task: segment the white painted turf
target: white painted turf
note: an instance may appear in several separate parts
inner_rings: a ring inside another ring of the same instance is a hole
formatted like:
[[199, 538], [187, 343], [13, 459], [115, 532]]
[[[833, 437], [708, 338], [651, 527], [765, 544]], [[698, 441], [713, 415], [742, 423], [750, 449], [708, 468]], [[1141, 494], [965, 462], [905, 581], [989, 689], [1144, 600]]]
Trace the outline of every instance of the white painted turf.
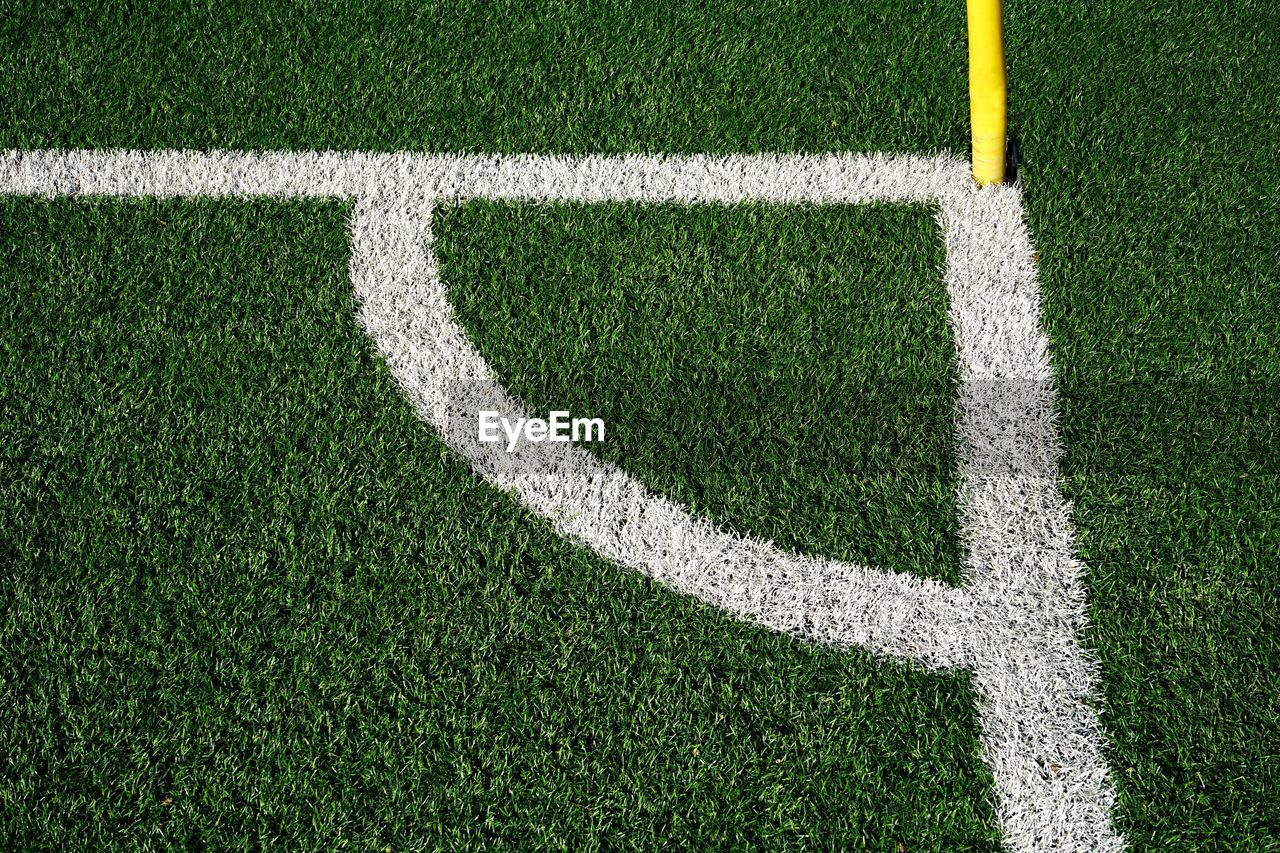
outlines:
[[[994, 778], [997, 811], [1008, 850], [1121, 850], [1126, 844], [1109, 820], [1114, 798], [1095, 710], [1097, 665], [1077, 639], [1086, 622], [1081, 563], [1075, 558], [1070, 508], [1058, 488], [1060, 441], [1047, 337], [1041, 328], [1039, 284], [1018, 188], [973, 186], [966, 163], [947, 155], [509, 157], [401, 154], [84, 151], [8, 151], [0, 153], [0, 193], [45, 196], [333, 197], [353, 200], [350, 270], [362, 323], [417, 412], [484, 478], [547, 518], [558, 531], [615, 561], [736, 615], [801, 638], [972, 672], [985, 757]], [[585, 202], [850, 204], [876, 202], [922, 203], [934, 207], [946, 247], [949, 314], [960, 365], [957, 410], [961, 524], [967, 552], [966, 583], [956, 588], [933, 580], [784, 551], [767, 542], [719, 529], [574, 445], [521, 443], [513, 454], [476, 440], [477, 411], [494, 408], [510, 419], [525, 416], [455, 320], [432, 248], [432, 206], [468, 198]]]

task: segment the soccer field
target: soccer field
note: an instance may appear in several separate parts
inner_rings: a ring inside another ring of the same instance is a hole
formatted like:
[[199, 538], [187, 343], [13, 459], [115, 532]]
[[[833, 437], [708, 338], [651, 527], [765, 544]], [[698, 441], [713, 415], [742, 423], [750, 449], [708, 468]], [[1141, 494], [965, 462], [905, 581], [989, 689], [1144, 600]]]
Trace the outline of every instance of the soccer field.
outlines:
[[[1011, 126], [1024, 156], [1017, 187], [969, 187], [964, 7], [958, 4], [223, 4], [216, 7], [12, 3], [0, 18], [0, 237], [4, 249], [0, 378], [0, 837], [7, 848], [299, 847], [321, 849], [770, 847], [902, 851], [1000, 848], [1280, 849], [1280, 411], [1280, 12], [1261, 2], [1214, 10], [1182, 0], [1165, 6], [1013, 3], [1006, 7]], [[472, 445], [473, 399], [528, 412], [565, 410], [602, 419], [606, 439], [554, 453]], [[1014, 451], [984, 446], [972, 415], [979, 400], [1020, 401]], [[1009, 483], [974, 462], [1013, 461], [1034, 473]]]

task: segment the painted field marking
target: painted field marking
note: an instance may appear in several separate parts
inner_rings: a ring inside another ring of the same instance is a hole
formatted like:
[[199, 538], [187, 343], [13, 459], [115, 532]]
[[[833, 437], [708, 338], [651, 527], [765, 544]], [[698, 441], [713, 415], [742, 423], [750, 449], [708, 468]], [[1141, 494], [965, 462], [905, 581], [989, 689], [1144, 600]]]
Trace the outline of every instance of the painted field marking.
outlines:
[[[1070, 509], [1059, 488], [1060, 439], [1048, 339], [1041, 326], [1041, 296], [1019, 190], [1010, 186], [975, 187], [965, 162], [951, 156], [828, 155], [551, 157], [402, 154], [40, 150], [0, 152], [0, 195], [335, 198], [352, 200], [350, 273], [361, 322], [416, 411], [484, 478], [548, 519], [560, 533], [612, 560], [748, 620], [800, 638], [970, 671], [977, 693], [981, 735], [1006, 848], [1013, 850], [1121, 850], [1126, 844], [1109, 820], [1114, 798], [1096, 712], [1097, 663], [1077, 639], [1086, 623], [1083, 567], [1076, 558]], [[476, 439], [477, 412], [488, 408], [512, 419], [525, 416], [455, 320], [432, 248], [431, 212], [436, 204], [476, 198], [524, 201], [801, 204], [916, 203], [933, 207], [946, 246], [949, 317], [958, 355], [957, 439], [966, 582], [957, 588], [933, 580], [785, 551], [755, 538], [726, 531], [647, 489], [622, 470], [573, 445], [522, 442], [513, 453]]]

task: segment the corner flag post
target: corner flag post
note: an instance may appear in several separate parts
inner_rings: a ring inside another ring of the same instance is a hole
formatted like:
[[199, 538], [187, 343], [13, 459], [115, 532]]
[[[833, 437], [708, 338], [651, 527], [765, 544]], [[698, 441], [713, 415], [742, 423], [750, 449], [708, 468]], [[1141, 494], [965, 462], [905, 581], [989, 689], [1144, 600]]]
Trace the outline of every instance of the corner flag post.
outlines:
[[1004, 182], [1007, 124], [1007, 82], [1004, 56], [1002, 0], [967, 0], [970, 104], [971, 108], [972, 162], [974, 178], [980, 185], [997, 184]]

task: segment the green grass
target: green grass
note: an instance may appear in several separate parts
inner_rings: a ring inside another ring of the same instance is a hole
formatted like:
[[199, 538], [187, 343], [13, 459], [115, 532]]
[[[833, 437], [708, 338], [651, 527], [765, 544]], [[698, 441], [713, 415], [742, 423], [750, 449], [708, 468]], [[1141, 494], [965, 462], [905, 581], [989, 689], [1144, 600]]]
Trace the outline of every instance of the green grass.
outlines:
[[[657, 590], [570, 547], [473, 480], [404, 409], [349, 320], [337, 209], [179, 205], [103, 207], [4, 202], [4, 365], [0, 380], [5, 636], [5, 838], [44, 842], [322, 835], [333, 823], [352, 839], [401, 844], [434, 817], [456, 833], [645, 844], [648, 830], [713, 843], [739, 830], [752, 839], [854, 843], [862, 831], [882, 847], [936, 848], [991, 839], [963, 686], [773, 638]], [[1274, 429], [1256, 418], [1242, 440], [1196, 407], [1277, 375], [1280, 217], [1280, 11], [1271, 3], [1016, 3], [1007, 4], [1013, 125], [1023, 144], [1026, 195], [1066, 403], [1067, 475], [1086, 563], [1123, 829], [1139, 849], [1273, 848], [1280, 833], [1280, 671], [1277, 479], [1238, 475], [1273, 463]], [[862, 4], [197, 5], [137, 8], [86, 3], [8, 3], [0, 15], [0, 145], [553, 151], [966, 150], [963, 7], [877, 0]], [[643, 236], [690, 229], [709, 250], [698, 270], [753, 269], [721, 232], [748, 224], [735, 212], [676, 222], [657, 212], [626, 222], [475, 207], [455, 214], [510, 248], [455, 283], [461, 309], [495, 361], [535, 400], [582, 391], [569, 372], [521, 369], [499, 329], [535, 333], [553, 318], [509, 316], [517, 265], [591, 279], [589, 266], [680, 275], [675, 255], [611, 256]], [[881, 555], [881, 543], [845, 541], [837, 503], [815, 508], [811, 461], [796, 459], [797, 512], [784, 525], [770, 479], [735, 489], [730, 465], [684, 468], [645, 456], [667, 419], [650, 417], [626, 443], [605, 444], [644, 477], [731, 524], [820, 552]], [[607, 301], [615, 282], [597, 277], [578, 302], [537, 281], [572, 331], [609, 317], [626, 354], [644, 353], [633, 319]], [[867, 213], [833, 212], [809, 219], [829, 249], [920, 228]], [[884, 306], [835, 301], [832, 315], [776, 304], [783, 323], [852, 323], [839, 345], [853, 348]], [[521, 225], [556, 243], [607, 236], [564, 271], [504, 230]], [[950, 523], [924, 487], [903, 495], [933, 505], [901, 567], [920, 571]], [[740, 380], [787, 369], [785, 343], [757, 331], [766, 352]], [[638, 386], [591, 374], [588, 388], [625, 413]], [[655, 374], [704, 414], [696, 376]], [[582, 374], [596, 360], [541, 329]], [[926, 472], [943, 447], [925, 438], [912, 462]], [[599, 793], [591, 812], [558, 798], [568, 789]], [[798, 220], [774, 213], [768, 228], [797, 239]], [[911, 253], [898, 282], [914, 281], [928, 264]], [[702, 334], [690, 351], [715, 356], [721, 343]], [[1242, 448], [1248, 464], [1222, 462], [1221, 448]], [[695, 431], [689, 448], [714, 462], [712, 450]], [[877, 451], [843, 448], [874, 470]], [[1134, 390], [1134, 379], [1155, 379], [1160, 396]], [[753, 720], [725, 733], [715, 716]], [[831, 352], [814, 339], [795, 358]], [[656, 295], [641, 316], [665, 319]], [[419, 725], [443, 720], [434, 742]], [[676, 327], [647, 323], [657, 341]]]
[[959, 6], [924, 9], [905, 17], [895, 3], [817, 5], [801, 2], [719, 5], [596, 0], [578, 4], [352, 2], [175, 4], [150, 10], [117, 3], [22, 3], [0, 22], [9, 47], [0, 58], [0, 75], [15, 82], [6, 95], [5, 145], [81, 146], [500, 151], [702, 150], [960, 147], [966, 139], [963, 12]]
[[[1052, 29], [1039, 11], [1015, 8], [1011, 43], [1013, 91], [1033, 166], [1027, 170], [1027, 203], [1040, 256], [1049, 326], [1068, 404], [1064, 412], [1067, 490], [1076, 507], [1081, 555], [1089, 567], [1093, 643], [1102, 659], [1107, 730], [1121, 799], [1119, 822], [1140, 849], [1277, 849], [1280, 830], [1280, 639], [1273, 615], [1280, 611], [1280, 483], [1274, 461], [1280, 456], [1274, 379], [1280, 370], [1280, 269], [1274, 249], [1280, 233], [1280, 122], [1274, 109], [1280, 75], [1280, 10], [1259, 3], [1211, 9], [1180, 2], [1141, 11], [1132, 3], [1108, 9], [1060, 6]], [[1081, 73], [1081, 56], [1106, 58], [1106, 74]]]
[[961, 579], [953, 451], [954, 346], [947, 326], [942, 247], [931, 212], [923, 208], [571, 206], [474, 204], [438, 213], [439, 252], [458, 315], [508, 387], [543, 414], [552, 407], [604, 418], [609, 440], [589, 447], [637, 476], [647, 485], [728, 526], [794, 549], [957, 582]]
[[[342, 207], [277, 203], [101, 203], [8, 201], [2, 207], [9, 234], [3, 287], [12, 298], [0, 372], [9, 387], [25, 389], [4, 407], [3, 514], [6, 608], [0, 688], [3, 834], [17, 846], [269, 842], [409, 846], [430, 836], [449, 843], [522, 842], [551, 846], [824, 842], [891, 850], [902, 840], [934, 849], [989, 848], [994, 837], [967, 682], [799, 643], [734, 621], [589, 555], [471, 475], [399, 396], [351, 315]], [[834, 274], [829, 253], [845, 241], [851, 213], [737, 211], [640, 217], [669, 241], [631, 252], [642, 269], [683, 261], [667, 283], [705, 307], [757, 293], [758, 252], [714, 264], [695, 260], [703, 236], [753, 235], [776, 224], [792, 236], [791, 271]], [[487, 208], [443, 225], [445, 246], [512, 236], [529, 218]], [[544, 227], [640, 230], [627, 209], [544, 211]], [[920, 214], [864, 210], [853, 217], [879, 236], [928, 236]], [[503, 293], [474, 290], [465, 316], [498, 336], [509, 317]], [[937, 257], [934, 244], [880, 246], [926, 272]], [[758, 450], [736, 443], [722, 451], [744, 473]], [[648, 365], [620, 364], [622, 394]], [[773, 333], [764, 315], [742, 329], [749, 338]], [[664, 342], [641, 327], [628, 330], [634, 346]], [[831, 282], [858, 284], [856, 263]], [[557, 264], [554, 244], [529, 259]], [[939, 324], [937, 300], [920, 323]], [[697, 475], [674, 467], [665, 478]]]

